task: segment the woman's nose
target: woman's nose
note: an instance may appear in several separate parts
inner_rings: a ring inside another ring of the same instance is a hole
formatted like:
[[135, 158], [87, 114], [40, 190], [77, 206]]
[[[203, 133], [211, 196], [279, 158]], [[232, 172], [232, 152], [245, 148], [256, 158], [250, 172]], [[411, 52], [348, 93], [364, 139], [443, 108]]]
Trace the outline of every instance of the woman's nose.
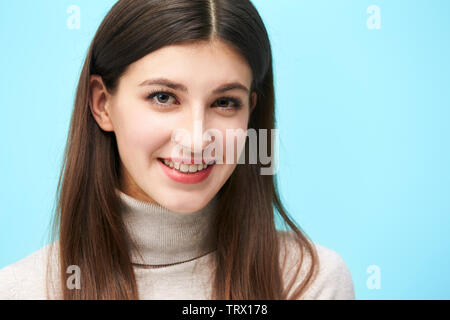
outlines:
[[176, 137], [176, 142], [185, 150], [189, 153], [197, 153], [201, 154], [204, 149], [211, 143], [212, 139], [208, 131], [205, 131], [205, 123], [203, 115], [199, 115], [192, 117], [181, 129], [177, 130]]

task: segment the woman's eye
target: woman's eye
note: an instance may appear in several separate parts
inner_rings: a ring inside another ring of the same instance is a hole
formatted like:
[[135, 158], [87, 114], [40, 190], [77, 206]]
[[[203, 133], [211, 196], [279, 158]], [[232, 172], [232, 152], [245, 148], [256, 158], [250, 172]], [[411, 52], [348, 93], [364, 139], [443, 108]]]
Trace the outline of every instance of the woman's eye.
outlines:
[[217, 104], [219, 108], [225, 108], [223, 109], [232, 108], [239, 108], [240, 106], [240, 102], [234, 99], [224, 98], [217, 100]]
[[164, 92], [154, 92], [156, 93], [151, 93], [148, 97], [149, 100], [153, 100], [158, 104], [166, 105], [170, 99], [170, 98], [174, 99], [175, 98], [171, 94]]

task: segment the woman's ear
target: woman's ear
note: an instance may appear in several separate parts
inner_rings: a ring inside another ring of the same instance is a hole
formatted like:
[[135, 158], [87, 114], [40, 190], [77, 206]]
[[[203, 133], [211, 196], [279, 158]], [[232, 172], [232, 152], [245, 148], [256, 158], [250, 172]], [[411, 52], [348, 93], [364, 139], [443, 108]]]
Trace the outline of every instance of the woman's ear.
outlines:
[[91, 75], [90, 80], [90, 95], [89, 104], [91, 112], [94, 118], [101, 129], [105, 131], [110, 132], [114, 131], [113, 125], [110, 114], [109, 110], [110, 102], [110, 96], [102, 80], [101, 76], [97, 75]]

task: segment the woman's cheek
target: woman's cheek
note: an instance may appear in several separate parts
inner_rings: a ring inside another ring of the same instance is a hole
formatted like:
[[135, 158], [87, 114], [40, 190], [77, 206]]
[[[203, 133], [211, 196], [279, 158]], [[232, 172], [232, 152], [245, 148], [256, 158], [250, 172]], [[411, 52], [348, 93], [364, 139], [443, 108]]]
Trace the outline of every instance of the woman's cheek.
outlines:
[[119, 134], [124, 145], [129, 150], [134, 150], [140, 153], [143, 152], [148, 156], [158, 156], [152, 154], [170, 140], [171, 133], [170, 126], [163, 118], [161, 115], [153, 114], [149, 111], [146, 112], [130, 112], [122, 114], [122, 121]]

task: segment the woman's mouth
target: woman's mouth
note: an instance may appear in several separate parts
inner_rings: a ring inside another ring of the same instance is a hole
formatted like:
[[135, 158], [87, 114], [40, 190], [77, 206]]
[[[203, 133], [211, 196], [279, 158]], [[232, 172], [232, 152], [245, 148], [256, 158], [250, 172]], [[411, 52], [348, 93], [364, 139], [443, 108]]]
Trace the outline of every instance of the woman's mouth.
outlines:
[[194, 173], [199, 171], [206, 170], [208, 166], [215, 164], [215, 162], [211, 160], [210, 164], [202, 163], [204, 164], [187, 164], [179, 162], [172, 161], [167, 159], [159, 158], [157, 159], [168, 167], [176, 170], [183, 173]]
[[212, 170], [215, 165], [215, 161], [210, 161], [209, 164], [204, 163], [202, 164], [191, 164], [183, 163], [183, 161], [173, 161], [168, 159], [158, 158], [158, 162], [160, 163], [164, 173], [170, 178], [175, 181], [180, 183], [189, 184], [193, 184], [198, 183], [204, 180], [208, 177]]

